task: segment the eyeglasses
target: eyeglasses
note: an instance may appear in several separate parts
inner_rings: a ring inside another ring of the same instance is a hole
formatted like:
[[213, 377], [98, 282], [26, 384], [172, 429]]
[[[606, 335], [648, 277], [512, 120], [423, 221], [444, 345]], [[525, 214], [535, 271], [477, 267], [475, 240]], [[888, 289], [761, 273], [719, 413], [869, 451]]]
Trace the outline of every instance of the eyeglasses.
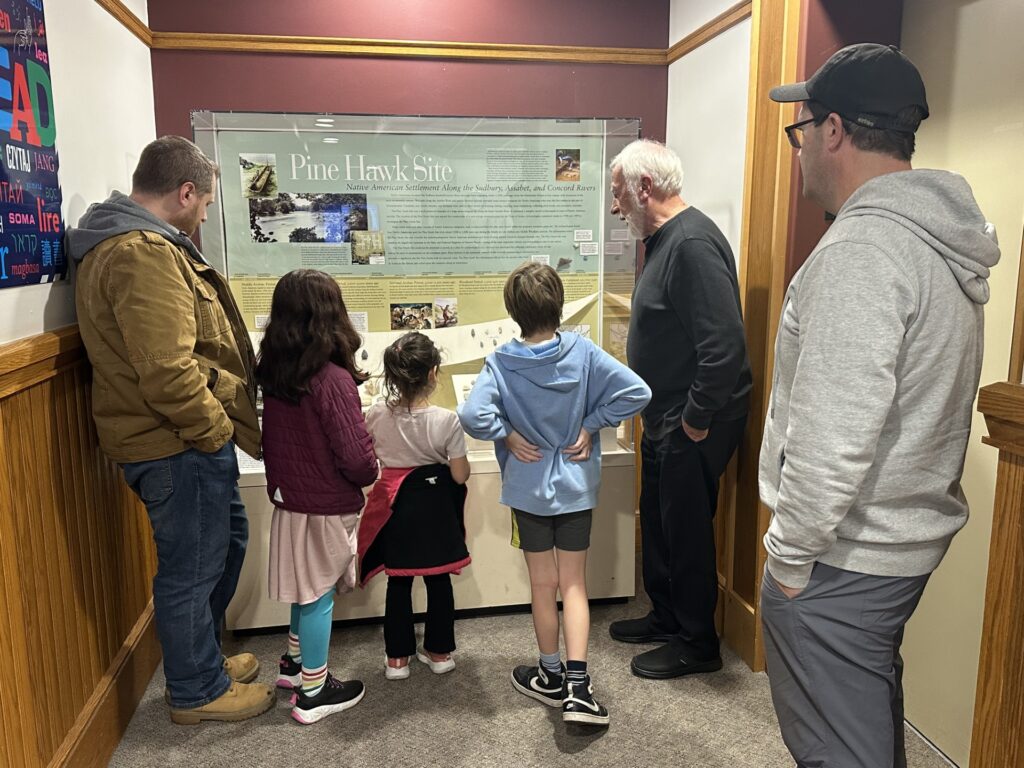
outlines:
[[790, 144], [795, 149], [801, 149], [801, 136], [804, 126], [814, 123], [815, 124], [820, 122], [819, 118], [812, 117], [803, 121], [798, 122], [785, 127], [784, 129]]

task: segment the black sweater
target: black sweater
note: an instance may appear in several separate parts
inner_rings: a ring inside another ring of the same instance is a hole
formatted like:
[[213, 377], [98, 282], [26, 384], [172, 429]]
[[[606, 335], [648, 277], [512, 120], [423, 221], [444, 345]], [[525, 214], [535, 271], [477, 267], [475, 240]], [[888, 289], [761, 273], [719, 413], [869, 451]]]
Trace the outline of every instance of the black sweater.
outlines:
[[695, 429], [708, 428], [714, 420], [723, 421], [739, 419], [747, 414], [752, 379], [747, 355], [735, 263], [730, 246], [719, 228], [703, 213], [690, 206], [671, 219], [645, 240], [646, 254], [644, 268], [634, 290], [627, 346], [628, 365], [652, 388], [653, 398], [643, 414], [645, 432], [653, 439], [659, 439], [680, 426], [683, 419]]

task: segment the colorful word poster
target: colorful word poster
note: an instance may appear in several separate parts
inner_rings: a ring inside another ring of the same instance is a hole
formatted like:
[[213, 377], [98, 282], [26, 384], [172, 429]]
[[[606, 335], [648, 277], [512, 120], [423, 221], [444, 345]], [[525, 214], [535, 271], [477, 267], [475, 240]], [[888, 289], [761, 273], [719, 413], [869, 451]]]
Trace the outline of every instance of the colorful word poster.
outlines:
[[46, 32], [42, 0], [0, 0], [0, 288], [52, 282], [67, 277], [67, 264], [62, 242], [64, 228], [61, 216], [61, 191], [58, 180], [58, 159], [55, 147], [56, 131]]

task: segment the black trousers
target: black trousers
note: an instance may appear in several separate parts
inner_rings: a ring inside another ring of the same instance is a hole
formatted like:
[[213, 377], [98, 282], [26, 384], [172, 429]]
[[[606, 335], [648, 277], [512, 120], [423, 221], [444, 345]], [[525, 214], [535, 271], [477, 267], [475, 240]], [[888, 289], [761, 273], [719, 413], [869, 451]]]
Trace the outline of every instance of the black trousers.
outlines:
[[[416, 649], [411, 592], [414, 576], [388, 576], [384, 625], [385, 649], [388, 657], [397, 658], [415, 655]], [[455, 650], [454, 625], [454, 599], [450, 573], [423, 577], [427, 593], [427, 609], [423, 649], [438, 654], [446, 654]]]
[[695, 444], [680, 427], [657, 441], [644, 435], [641, 442], [642, 465], [640, 505], [643, 575], [645, 589], [652, 602], [655, 628], [660, 633], [677, 635], [697, 662], [719, 656], [719, 642], [714, 623], [718, 585], [713, 521], [717, 503], [719, 480], [743, 435], [746, 418], [733, 421], [714, 422], [704, 441]]

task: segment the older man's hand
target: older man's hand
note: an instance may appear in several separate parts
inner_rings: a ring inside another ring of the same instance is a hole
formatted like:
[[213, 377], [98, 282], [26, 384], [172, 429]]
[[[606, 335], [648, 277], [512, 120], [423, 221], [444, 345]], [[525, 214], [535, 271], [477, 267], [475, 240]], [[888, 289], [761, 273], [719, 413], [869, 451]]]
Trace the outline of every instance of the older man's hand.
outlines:
[[709, 429], [697, 429], [690, 426], [684, 419], [682, 422], [682, 427], [686, 435], [694, 442], [701, 442], [706, 438], [709, 432]]

